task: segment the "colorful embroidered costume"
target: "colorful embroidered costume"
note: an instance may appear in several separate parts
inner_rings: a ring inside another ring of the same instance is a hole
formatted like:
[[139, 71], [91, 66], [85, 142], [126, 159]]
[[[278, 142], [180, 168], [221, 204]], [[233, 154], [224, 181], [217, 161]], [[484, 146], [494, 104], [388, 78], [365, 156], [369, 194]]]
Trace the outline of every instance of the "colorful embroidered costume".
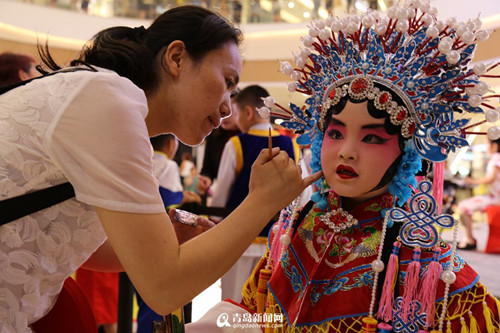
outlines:
[[[383, 219], [381, 215], [384, 210], [393, 206], [393, 197], [388, 193], [361, 203], [349, 213], [360, 222], [357, 226], [337, 233], [320, 221], [320, 217], [326, 213], [341, 207], [341, 199], [331, 191], [328, 196], [328, 208], [322, 211], [316, 203], [303, 220], [294, 222], [298, 225], [289, 246], [269, 281], [269, 289], [265, 313], [283, 313], [286, 319], [285, 332], [360, 332], [362, 327], [362, 318], [368, 314], [374, 274], [370, 263], [377, 258], [377, 249], [381, 241], [382, 223]], [[499, 302], [487, 293], [486, 289], [478, 281], [478, 274], [460, 257], [456, 255], [454, 270], [456, 277], [455, 283], [451, 285], [449, 293], [450, 299], [445, 320], [450, 322], [452, 332], [458, 332], [463, 324], [469, 327], [477, 324], [483, 332], [496, 332], [500, 329]], [[243, 292], [243, 304], [252, 310], [256, 311], [257, 285], [259, 272], [266, 264], [269, 251], [254, 271]], [[400, 255], [400, 272], [398, 278], [399, 295], [403, 295], [406, 269], [412, 258], [412, 250], [402, 245]], [[452, 248], [444, 242], [438, 242], [441, 249], [439, 261], [445, 270]], [[423, 271], [431, 261], [433, 253], [422, 251], [421, 259]], [[437, 297], [439, 314], [444, 292], [444, 283], [440, 281]], [[399, 228], [396, 223], [389, 229], [386, 241], [390, 240], [391, 228]], [[413, 329], [395, 331], [396, 332], [418, 332]]]

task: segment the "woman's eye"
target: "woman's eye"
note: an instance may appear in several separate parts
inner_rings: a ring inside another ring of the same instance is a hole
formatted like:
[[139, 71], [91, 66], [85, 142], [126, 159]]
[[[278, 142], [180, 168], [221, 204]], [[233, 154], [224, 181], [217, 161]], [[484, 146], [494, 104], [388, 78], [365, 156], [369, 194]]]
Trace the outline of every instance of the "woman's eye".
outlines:
[[343, 138], [341, 132], [337, 130], [333, 129], [329, 129], [327, 132], [327, 136], [332, 139], [337, 140], [338, 140]]
[[229, 79], [226, 79], [226, 84], [228, 89], [230, 89], [233, 85], [233, 81]]
[[362, 141], [366, 143], [373, 144], [382, 144], [388, 141], [388, 140], [376, 135], [371, 134], [365, 136]]

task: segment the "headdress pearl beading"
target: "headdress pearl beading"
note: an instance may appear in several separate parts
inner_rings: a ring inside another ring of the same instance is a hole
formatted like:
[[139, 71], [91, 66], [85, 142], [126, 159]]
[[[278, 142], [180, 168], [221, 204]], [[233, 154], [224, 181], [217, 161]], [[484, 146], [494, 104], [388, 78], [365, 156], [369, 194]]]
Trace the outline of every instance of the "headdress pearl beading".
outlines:
[[458, 224], [456, 220], [453, 234], [452, 251], [450, 256], [449, 263], [449, 267], [442, 273], [441, 278], [445, 284], [444, 298], [443, 300], [442, 311], [439, 320], [439, 324], [438, 328], [440, 332], [442, 332], [448, 304], [449, 298], [449, 291], [450, 285], [454, 283], [456, 279], [456, 275], [453, 271], [454, 264], [454, 260], [456, 255], [458, 234]]
[[369, 311], [369, 317], [373, 317], [375, 306], [377, 289], [378, 283], [379, 273], [385, 269], [385, 265], [381, 259], [382, 257], [382, 252], [384, 244], [387, 228], [388, 219], [389, 215], [389, 210], [387, 210], [385, 215], [382, 229], [381, 234], [381, 239], [380, 244], [378, 250], [377, 258], [372, 262], [371, 266], [375, 273], [374, 274], [373, 287], [372, 287], [370, 304]]

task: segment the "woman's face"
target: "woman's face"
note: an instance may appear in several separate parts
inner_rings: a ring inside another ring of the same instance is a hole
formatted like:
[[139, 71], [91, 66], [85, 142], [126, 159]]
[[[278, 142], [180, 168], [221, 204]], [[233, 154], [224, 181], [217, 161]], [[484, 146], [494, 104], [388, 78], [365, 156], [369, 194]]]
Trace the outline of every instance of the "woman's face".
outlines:
[[[151, 104], [154, 104], [153, 108], [157, 107], [155, 113], [156, 123], [160, 123], [162, 127], [155, 130], [174, 133], [183, 143], [190, 145], [198, 145], [214, 129], [220, 125], [221, 119], [231, 114], [230, 95], [236, 88], [241, 74], [242, 64], [239, 50], [235, 43], [229, 42], [221, 47], [209, 52], [200, 61], [195, 61], [184, 52], [179, 56], [177, 73], [170, 80], [159, 89], [161, 95], [159, 104], [150, 103], [150, 113], [152, 109]], [[148, 124], [148, 129], [153, 132]]]
[[221, 123], [221, 127], [225, 130], [229, 131], [233, 131], [238, 130], [237, 119], [237, 105], [233, 100], [231, 103], [231, 115], [223, 119]]
[[349, 198], [355, 201], [361, 201], [383, 193], [387, 191], [388, 186], [372, 191], [380, 182], [383, 176], [391, 164], [397, 159], [401, 152], [398, 140], [398, 135], [389, 135], [384, 128], [384, 119], [373, 118], [367, 111], [367, 102], [356, 104], [348, 101], [343, 111], [337, 115], [333, 115], [325, 132], [321, 153], [322, 171], [327, 182], [335, 192], [341, 196]]

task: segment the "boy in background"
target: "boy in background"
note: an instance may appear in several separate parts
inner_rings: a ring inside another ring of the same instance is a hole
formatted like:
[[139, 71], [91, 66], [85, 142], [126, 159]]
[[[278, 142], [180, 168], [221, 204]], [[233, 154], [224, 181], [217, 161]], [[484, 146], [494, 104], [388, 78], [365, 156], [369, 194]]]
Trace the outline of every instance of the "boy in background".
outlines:
[[[242, 133], [232, 137], [226, 144], [222, 154], [217, 177], [218, 183], [211, 203], [212, 207], [224, 207], [232, 209], [236, 208], [248, 194], [251, 167], [263, 148], [268, 148], [269, 129], [271, 129], [273, 147], [278, 147], [287, 152], [290, 158], [298, 160], [298, 146], [290, 137], [282, 135], [277, 131], [273, 129], [269, 118], [261, 118], [255, 108], [264, 106], [262, 99], [270, 95], [265, 89], [257, 85], [252, 85], [243, 89], [233, 97], [233, 104], [232, 111], [236, 119], [238, 126]], [[241, 301], [241, 291], [244, 283], [251, 273], [253, 268], [260, 258], [266, 252], [266, 239], [273, 222], [272, 221], [262, 230], [259, 236], [235, 264], [222, 278], [222, 299], [230, 298], [236, 301]]]

